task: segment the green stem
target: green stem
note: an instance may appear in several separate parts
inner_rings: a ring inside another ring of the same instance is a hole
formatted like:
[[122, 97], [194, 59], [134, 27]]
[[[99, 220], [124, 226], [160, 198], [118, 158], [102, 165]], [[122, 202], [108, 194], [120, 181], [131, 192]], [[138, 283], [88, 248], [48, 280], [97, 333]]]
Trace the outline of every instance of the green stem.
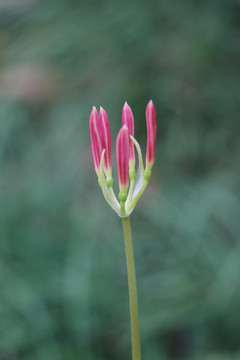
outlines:
[[120, 206], [121, 214], [124, 216], [126, 214], [125, 209], [125, 201], [120, 201]]
[[125, 247], [127, 265], [129, 296], [130, 310], [131, 328], [132, 350], [132, 360], [141, 360], [140, 339], [139, 327], [138, 306], [137, 292], [136, 279], [135, 268], [133, 248], [131, 230], [130, 219], [131, 218], [127, 217], [122, 219], [123, 231], [124, 235]]

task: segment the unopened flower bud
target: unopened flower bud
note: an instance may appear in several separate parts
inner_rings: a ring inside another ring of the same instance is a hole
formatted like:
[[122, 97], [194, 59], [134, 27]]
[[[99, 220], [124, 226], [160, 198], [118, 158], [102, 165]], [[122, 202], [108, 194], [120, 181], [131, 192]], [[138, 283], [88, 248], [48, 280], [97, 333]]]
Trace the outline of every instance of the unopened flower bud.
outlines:
[[146, 113], [147, 133], [147, 140], [146, 161], [146, 166], [151, 168], [155, 160], [155, 153], [156, 133], [157, 129], [156, 112], [152, 100], [148, 103], [148, 104], [146, 108]]
[[120, 193], [122, 193], [126, 192], [128, 187], [129, 181], [129, 133], [128, 129], [126, 125], [124, 125], [119, 132], [117, 139], [116, 146], [117, 163], [118, 169], [119, 185], [120, 189]]
[[99, 122], [101, 139], [101, 143], [102, 149], [105, 149], [104, 160], [104, 168], [107, 175], [107, 176], [111, 177], [112, 170], [111, 161], [111, 135], [109, 122], [107, 114], [105, 110], [101, 107], [100, 106], [99, 118]]
[[[122, 113], [122, 124], [127, 126], [129, 132], [129, 136], [130, 135], [134, 137], [134, 119], [131, 108], [129, 106], [127, 103], [128, 102], [125, 102]], [[135, 164], [135, 159], [134, 144], [130, 138], [129, 137], [130, 142], [129, 147], [129, 166], [133, 168]]]
[[102, 150], [101, 139], [101, 135], [99, 123], [98, 113], [96, 107], [94, 106], [90, 115], [90, 119], [89, 123], [90, 129], [90, 133], [92, 149], [93, 158], [95, 170], [97, 174], [98, 175], [99, 175], [100, 163]]

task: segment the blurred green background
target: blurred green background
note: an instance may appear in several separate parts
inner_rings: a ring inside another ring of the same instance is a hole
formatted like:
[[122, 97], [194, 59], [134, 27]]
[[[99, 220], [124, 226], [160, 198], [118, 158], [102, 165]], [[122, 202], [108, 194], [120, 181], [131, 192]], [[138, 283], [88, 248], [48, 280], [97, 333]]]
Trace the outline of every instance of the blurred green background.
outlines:
[[[240, 207], [239, 199], [240, 66], [240, 1], [236, 0], [87, 1], [73, 0], [0, 0], [0, 360], [130, 360], [131, 352], [126, 269], [121, 221], [105, 202], [98, 186], [93, 166], [88, 125], [92, 105], [104, 106], [109, 116], [114, 144], [121, 122], [122, 105], [127, 100], [135, 115], [135, 134], [145, 154], [146, 135], [145, 108], [148, 101], [153, 98], [158, 117], [157, 157], [149, 186], [131, 217], [136, 260], [143, 359], [154, 360], [176, 359], [197, 360], [217, 360], [240, 359]], [[118, 176], [114, 170], [115, 184]]]

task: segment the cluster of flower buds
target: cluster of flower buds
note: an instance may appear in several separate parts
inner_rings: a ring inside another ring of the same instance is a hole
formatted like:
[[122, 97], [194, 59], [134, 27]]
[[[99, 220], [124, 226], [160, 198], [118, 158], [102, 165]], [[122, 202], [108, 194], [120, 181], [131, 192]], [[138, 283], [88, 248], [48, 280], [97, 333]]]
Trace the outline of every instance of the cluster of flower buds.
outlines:
[[[157, 125], [155, 108], [151, 100], [146, 107], [147, 136], [146, 165], [144, 169], [141, 150], [140, 146], [134, 137], [134, 118], [130, 107], [126, 102], [123, 108], [122, 115], [122, 127], [117, 137], [116, 146], [116, 150], [119, 184], [119, 194], [117, 199], [113, 190], [113, 184], [111, 160], [111, 137], [109, 121], [106, 111], [100, 106], [99, 114], [94, 106], [90, 116], [90, 132], [94, 165], [98, 178], [99, 184], [106, 200], [109, 204], [117, 213], [121, 217], [126, 217], [130, 215], [144, 191], [147, 185], [151, 175], [151, 171], [155, 158], [155, 148]], [[134, 145], [138, 153], [139, 163], [138, 170], [136, 175], [135, 168], [135, 156]]]

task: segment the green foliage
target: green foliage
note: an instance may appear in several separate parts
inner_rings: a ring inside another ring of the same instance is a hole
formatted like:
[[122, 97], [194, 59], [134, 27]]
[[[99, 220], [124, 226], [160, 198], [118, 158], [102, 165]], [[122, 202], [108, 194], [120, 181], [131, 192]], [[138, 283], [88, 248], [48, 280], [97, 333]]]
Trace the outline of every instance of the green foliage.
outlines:
[[[240, 360], [240, 270], [239, 137], [240, 91], [239, 2], [234, 0], [132, 1], [21, 0], [0, 1], [0, 253], [0, 360], [107, 360], [130, 359], [130, 339], [127, 282], [123, 239], [120, 220], [104, 201], [93, 168], [88, 126], [88, 120], [92, 105], [101, 105], [108, 111], [114, 142], [121, 123], [121, 112], [125, 99], [132, 108], [135, 118], [136, 139], [144, 146], [146, 142], [145, 105], [152, 98], [156, 106], [158, 117], [157, 157], [149, 185], [132, 216], [132, 225], [136, 259], [143, 359]], [[114, 172], [115, 190], [117, 183], [116, 170]]]

